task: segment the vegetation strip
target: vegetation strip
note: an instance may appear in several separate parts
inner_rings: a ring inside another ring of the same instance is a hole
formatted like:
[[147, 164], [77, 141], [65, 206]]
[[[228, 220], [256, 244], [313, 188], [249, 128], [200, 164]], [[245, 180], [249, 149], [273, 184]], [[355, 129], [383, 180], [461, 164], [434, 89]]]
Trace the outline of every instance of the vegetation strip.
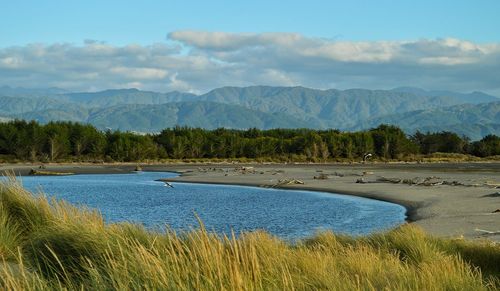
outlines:
[[128, 132], [112, 131], [103, 132], [90, 125], [67, 122], [52, 122], [42, 125], [35, 122], [14, 121], [0, 124], [0, 161], [16, 161], [49, 162], [75, 160], [79, 161], [122, 162], [169, 159], [260, 159], [285, 162], [289, 161], [316, 162], [332, 161], [405, 160], [422, 161], [425, 154], [446, 153], [445, 158], [461, 158], [461, 153], [480, 157], [500, 156], [500, 136], [488, 135], [479, 141], [471, 142], [466, 138], [450, 132], [432, 133], [425, 134], [418, 132], [408, 137], [402, 130], [394, 126], [384, 125], [366, 131], [352, 132], [341, 132], [337, 130], [281, 129], [261, 130], [257, 129], [239, 130], [224, 129], [208, 130], [198, 128], [178, 127], [166, 129], [157, 134], [140, 135]]

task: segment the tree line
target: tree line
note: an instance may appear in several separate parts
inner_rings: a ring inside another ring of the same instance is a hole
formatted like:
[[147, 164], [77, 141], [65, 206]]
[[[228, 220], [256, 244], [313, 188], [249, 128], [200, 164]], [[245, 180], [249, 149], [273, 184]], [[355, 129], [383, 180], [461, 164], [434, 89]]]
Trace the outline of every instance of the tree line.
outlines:
[[338, 130], [290, 129], [279, 129], [261, 130], [254, 128], [246, 130], [240, 130], [221, 128], [213, 130], [177, 126], [173, 128], [164, 129], [161, 133], [143, 135], [129, 132], [111, 131], [101, 131], [91, 125], [71, 122], [52, 122], [43, 125], [33, 121], [29, 122], [18, 120], [0, 124], [0, 158], [6, 160], [39, 161], [43, 162], [73, 160], [98, 161], [117, 161], [126, 162], [164, 159], [247, 158], [251, 159], [268, 158], [287, 160], [325, 161], [339, 159], [361, 159], [368, 153], [381, 160], [400, 159], [421, 154], [427, 155], [438, 152], [468, 154], [481, 157], [500, 155], [500, 136], [488, 135], [479, 141], [471, 142], [467, 137], [463, 137], [451, 132], [427, 133], [417, 132], [413, 135], [407, 136], [400, 128], [389, 125], [381, 125], [370, 130], [354, 132], [342, 132]]

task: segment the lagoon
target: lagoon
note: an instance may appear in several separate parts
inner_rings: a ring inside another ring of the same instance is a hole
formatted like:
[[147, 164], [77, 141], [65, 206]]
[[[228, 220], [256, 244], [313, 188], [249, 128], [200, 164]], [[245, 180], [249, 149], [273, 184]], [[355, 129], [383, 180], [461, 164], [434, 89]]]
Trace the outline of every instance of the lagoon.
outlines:
[[178, 231], [188, 230], [199, 227], [196, 215], [200, 217], [207, 229], [222, 234], [230, 234], [232, 229], [237, 235], [244, 231], [264, 230], [285, 239], [298, 239], [313, 235], [316, 231], [331, 230], [337, 233], [355, 235], [364, 235], [389, 229], [405, 222], [405, 208], [396, 204], [358, 197], [311, 191], [274, 189], [254, 187], [182, 183], [172, 183], [174, 188], [166, 187], [164, 183], [155, 181], [162, 178], [174, 177], [178, 174], [165, 172], [137, 172], [139, 173], [61, 176], [29, 176], [20, 178], [24, 187], [33, 192], [43, 192], [50, 196], [65, 200], [71, 203], [97, 209], [101, 212], [107, 222], [127, 222], [139, 223], [150, 229], [161, 229], [167, 226]]

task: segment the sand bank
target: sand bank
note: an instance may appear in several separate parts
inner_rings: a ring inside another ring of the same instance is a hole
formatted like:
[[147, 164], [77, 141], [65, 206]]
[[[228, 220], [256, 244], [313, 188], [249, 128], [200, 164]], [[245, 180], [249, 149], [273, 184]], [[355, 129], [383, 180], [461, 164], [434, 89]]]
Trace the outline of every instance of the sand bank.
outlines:
[[[255, 165], [247, 170], [233, 167], [209, 166], [176, 169], [184, 172], [180, 177], [169, 179], [168, 181], [234, 184], [270, 187], [277, 185], [281, 188], [314, 190], [353, 195], [397, 203], [407, 207], [409, 221], [418, 224], [431, 234], [443, 237], [464, 237], [472, 239], [485, 238], [500, 241], [500, 235], [487, 234], [477, 230], [500, 231], [500, 213], [493, 212], [500, 208], [500, 195], [495, 195], [500, 189], [500, 164], [466, 164], [402, 165], [267, 165], [263, 166]], [[305, 184], [279, 184], [296, 179]], [[419, 184], [406, 184], [411, 181]], [[356, 183], [361, 180], [366, 183]], [[396, 184], [397, 179], [402, 181]], [[327, 179], [314, 179], [321, 177]]]

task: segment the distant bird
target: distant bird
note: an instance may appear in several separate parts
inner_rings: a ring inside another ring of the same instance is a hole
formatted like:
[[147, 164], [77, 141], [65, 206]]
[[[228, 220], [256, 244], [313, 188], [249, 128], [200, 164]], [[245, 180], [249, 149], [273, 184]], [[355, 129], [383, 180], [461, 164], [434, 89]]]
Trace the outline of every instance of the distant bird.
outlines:
[[165, 185], [165, 186], [173, 188], [175, 187], [170, 183], [166, 181], [164, 181]]

